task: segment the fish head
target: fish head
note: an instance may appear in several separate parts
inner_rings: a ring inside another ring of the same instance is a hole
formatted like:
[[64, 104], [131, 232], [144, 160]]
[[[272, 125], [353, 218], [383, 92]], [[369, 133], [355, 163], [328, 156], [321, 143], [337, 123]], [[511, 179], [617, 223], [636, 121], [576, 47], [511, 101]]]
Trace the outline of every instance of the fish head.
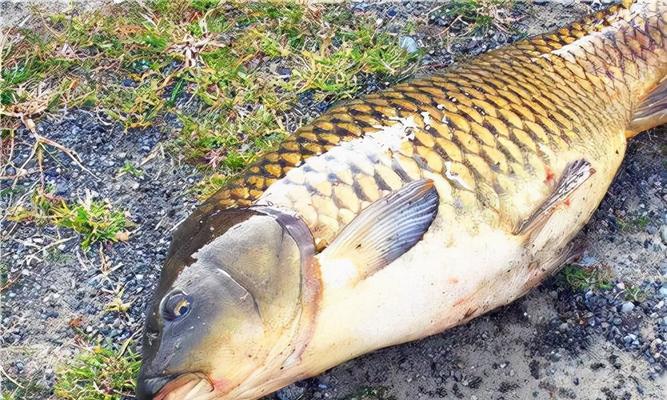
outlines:
[[[234, 399], [261, 397], [262, 391], [276, 390], [266, 382], [280, 381], [286, 362], [298, 352], [303, 342], [302, 331], [308, 320], [304, 311], [304, 293], [308, 292], [302, 277], [305, 263], [314, 253], [310, 231], [295, 217], [280, 213], [260, 212], [254, 210], [231, 216], [232, 221], [216, 224], [214, 217], [202, 218], [194, 231], [181, 227], [186, 231], [174, 235], [174, 240], [183, 240], [182, 246], [190, 250], [184, 251], [173, 248], [180, 243], [174, 243], [147, 314], [142, 351], [143, 362], [137, 385], [137, 398], [142, 399]], [[188, 264], [174, 268], [174, 264]]]

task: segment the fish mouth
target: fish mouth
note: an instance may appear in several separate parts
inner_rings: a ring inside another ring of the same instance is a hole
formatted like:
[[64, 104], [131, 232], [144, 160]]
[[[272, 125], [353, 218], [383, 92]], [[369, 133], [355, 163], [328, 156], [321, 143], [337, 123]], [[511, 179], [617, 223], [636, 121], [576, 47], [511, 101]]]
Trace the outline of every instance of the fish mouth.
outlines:
[[137, 384], [136, 393], [137, 400], [191, 400], [207, 398], [214, 391], [214, 386], [206, 375], [202, 373], [190, 373], [151, 377], [140, 377]]

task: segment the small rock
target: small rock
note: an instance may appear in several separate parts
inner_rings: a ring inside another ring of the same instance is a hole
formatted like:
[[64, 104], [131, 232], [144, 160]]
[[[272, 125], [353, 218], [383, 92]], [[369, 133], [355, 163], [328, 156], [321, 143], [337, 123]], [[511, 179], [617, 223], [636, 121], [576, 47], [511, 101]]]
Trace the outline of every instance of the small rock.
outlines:
[[416, 41], [412, 37], [406, 36], [401, 36], [399, 39], [399, 46], [404, 49], [407, 53], [411, 54], [417, 52], [419, 48], [419, 47]]
[[663, 225], [660, 229], [660, 236], [663, 242], [663, 243], [667, 245], [667, 225]]
[[58, 182], [55, 186], [55, 194], [59, 196], [65, 196], [69, 192], [69, 188], [66, 182]]
[[633, 311], [635, 307], [635, 305], [631, 302], [625, 302], [621, 307], [621, 312], [624, 313], [629, 313]]

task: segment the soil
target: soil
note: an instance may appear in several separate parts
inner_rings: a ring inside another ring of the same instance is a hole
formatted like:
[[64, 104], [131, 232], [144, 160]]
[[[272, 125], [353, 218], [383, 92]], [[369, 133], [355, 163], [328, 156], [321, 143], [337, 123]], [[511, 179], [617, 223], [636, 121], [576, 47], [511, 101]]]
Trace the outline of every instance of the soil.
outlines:
[[[576, 290], [559, 274], [514, 303], [457, 328], [417, 342], [381, 350], [336, 367], [321, 376], [292, 385], [274, 395], [281, 399], [445, 399], [667, 399], [665, 375], [667, 364], [667, 138], [664, 127], [641, 135], [630, 143], [626, 159], [600, 208], [578, 238], [587, 248], [582, 263], [610, 270], [614, 278], [609, 289]], [[35, 379], [46, 389], [34, 398], [49, 398], [55, 370], [79, 351], [78, 344], [83, 336], [118, 343], [141, 336], [143, 312], [165, 257], [171, 229], [191, 211], [196, 202], [189, 190], [201, 177], [195, 168], [181, 161], [176, 153], [166, 150], [179, 125], [167, 119], [160, 127], [126, 132], [103, 116], [84, 110], [64, 110], [37, 121], [38, 132], [77, 152], [92, 175], [80, 169], [64, 154], [54, 151], [45, 159], [44, 178], [61, 197], [73, 200], [90, 194], [99, 199], [109, 199], [115, 207], [127, 210], [136, 227], [128, 241], [82, 251], [77, 236], [66, 230], [26, 223], [3, 222], [1, 258], [7, 264], [13, 285], [2, 293], [2, 323], [0, 327], [0, 362], [4, 371], [15, 379]], [[518, 10], [519, 30], [531, 34], [555, 28], [585, 13], [590, 7], [575, 1], [522, 6]], [[521, 36], [494, 29], [482, 37], [463, 43], [455, 43], [450, 50], [434, 49], [425, 56], [421, 72], [440, 68], [458, 57], [476, 54]], [[357, 13], [373, 13], [382, 19], [393, 13], [396, 23], [421, 16], [434, 6], [427, 3], [374, 5], [357, 2], [349, 6]], [[22, 21], [27, 9], [19, 4], [1, 2], [2, 11], [9, 10], [0, 26]], [[122, 300], [131, 304], [128, 313], [107, 312], [106, 306], [122, 288]], [[117, 176], [127, 160], [142, 167], [143, 177]], [[418, 31], [414, 36], [419, 45], [429, 48], [429, 31]], [[304, 115], [315, 115], [325, 108], [321, 104], [305, 104]], [[25, 194], [38, 183], [33, 178], [19, 184]], [[21, 149], [14, 160], [18, 165], [29, 153]], [[2, 197], [4, 208], [22, 199]], [[19, 141], [31, 140], [26, 131], [20, 131]], [[370, 80], [365, 91], [371, 91], [379, 85]], [[627, 298], [633, 288], [642, 296]], [[440, 22], [434, 19], [428, 26], [438, 26]]]

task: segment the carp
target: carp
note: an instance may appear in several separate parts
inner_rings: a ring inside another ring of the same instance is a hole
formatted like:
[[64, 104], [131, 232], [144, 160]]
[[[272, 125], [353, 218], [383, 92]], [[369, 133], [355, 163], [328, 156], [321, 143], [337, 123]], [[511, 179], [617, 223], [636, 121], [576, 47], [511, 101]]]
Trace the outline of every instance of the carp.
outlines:
[[293, 382], [310, 377], [367, 352], [436, 334], [517, 299], [548, 277], [578, 252], [572, 240], [601, 202], [625, 155], [628, 138], [667, 121], [667, 0], [624, 1], [563, 28], [514, 43], [453, 66], [334, 107], [284, 141], [277, 150], [263, 156], [243, 174], [200, 205], [177, 229], [145, 320], [142, 366], [136, 390], [139, 399], [257, 399]]

